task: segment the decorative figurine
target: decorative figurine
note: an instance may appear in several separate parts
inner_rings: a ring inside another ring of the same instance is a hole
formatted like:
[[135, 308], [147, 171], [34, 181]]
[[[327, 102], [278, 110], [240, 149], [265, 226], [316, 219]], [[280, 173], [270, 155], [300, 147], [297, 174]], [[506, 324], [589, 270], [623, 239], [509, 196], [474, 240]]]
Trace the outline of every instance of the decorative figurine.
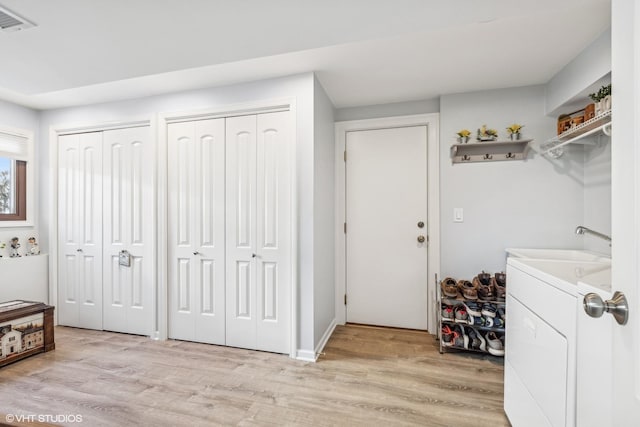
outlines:
[[35, 237], [30, 237], [28, 240], [29, 247], [28, 250], [25, 255], [27, 256], [34, 255], [39, 255], [40, 253], [39, 245], [36, 241]]
[[18, 257], [22, 256], [18, 253], [18, 249], [19, 249], [21, 245], [20, 245], [18, 237], [15, 237], [11, 239], [10, 250], [10, 257]]

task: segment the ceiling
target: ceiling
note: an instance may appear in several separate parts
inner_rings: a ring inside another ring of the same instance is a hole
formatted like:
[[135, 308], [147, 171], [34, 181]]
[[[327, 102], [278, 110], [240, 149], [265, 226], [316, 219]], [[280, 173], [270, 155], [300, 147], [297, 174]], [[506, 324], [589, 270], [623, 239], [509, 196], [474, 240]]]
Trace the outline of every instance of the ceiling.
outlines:
[[35, 23], [37, 27], [21, 31], [0, 33], [0, 50], [3, 60], [0, 69], [0, 99], [40, 109], [118, 100], [314, 71], [337, 108], [434, 98], [442, 94], [546, 83], [558, 71], [610, 26], [610, 0], [163, 0], [0, 0], [1, 5]]

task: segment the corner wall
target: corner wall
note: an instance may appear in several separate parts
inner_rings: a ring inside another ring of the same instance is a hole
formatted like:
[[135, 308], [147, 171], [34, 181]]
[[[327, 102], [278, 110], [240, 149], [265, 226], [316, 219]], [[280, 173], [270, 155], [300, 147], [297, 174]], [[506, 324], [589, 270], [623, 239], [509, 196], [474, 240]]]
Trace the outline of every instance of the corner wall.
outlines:
[[[524, 124], [523, 138], [532, 138], [538, 143], [553, 137], [556, 124], [555, 119], [545, 116], [545, 91], [543, 86], [526, 87], [441, 96], [441, 156], [440, 163], [441, 183], [441, 277], [451, 276], [457, 279], [470, 279], [482, 270], [493, 272], [505, 270], [506, 258], [504, 249], [508, 247], [581, 247], [582, 243], [575, 237], [574, 228], [583, 220], [583, 149], [571, 147], [561, 159], [553, 160], [540, 156], [531, 150], [526, 161], [508, 161], [479, 163], [451, 164], [450, 147], [455, 141], [456, 132], [464, 128], [474, 131], [483, 124], [498, 130], [500, 139], [506, 139], [506, 127], [513, 123]], [[464, 208], [464, 223], [453, 223], [453, 207]]]

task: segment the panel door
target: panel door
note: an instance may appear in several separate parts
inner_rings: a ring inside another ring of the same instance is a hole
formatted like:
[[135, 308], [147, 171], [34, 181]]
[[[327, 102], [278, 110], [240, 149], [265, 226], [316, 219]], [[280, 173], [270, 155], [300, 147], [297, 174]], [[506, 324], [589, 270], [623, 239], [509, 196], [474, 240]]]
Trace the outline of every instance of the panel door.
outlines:
[[168, 260], [169, 284], [169, 338], [225, 345], [225, 133], [225, 119], [213, 119], [170, 124], [168, 128], [169, 226]]
[[290, 293], [291, 285], [291, 238], [290, 225], [291, 199], [290, 188], [292, 127], [289, 123], [290, 112], [279, 112], [257, 115], [257, 213], [256, 256], [257, 342], [255, 348], [261, 350], [282, 353], [290, 353], [290, 335], [291, 309]]
[[[349, 132], [346, 139], [347, 160], [346, 165], [346, 260], [347, 322], [427, 330], [427, 228], [427, 126], [409, 127]], [[418, 241], [419, 236], [423, 236], [425, 241]]]
[[[153, 324], [155, 233], [155, 197], [154, 192], [155, 150], [151, 140], [149, 127], [138, 127], [105, 131], [103, 147], [104, 183], [104, 246], [103, 261], [104, 275], [103, 298], [103, 329], [112, 331], [148, 335], [152, 333]], [[123, 249], [131, 254], [130, 266], [119, 266], [119, 254]]]
[[230, 346], [255, 349], [257, 341], [256, 282], [257, 235], [256, 230], [256, 140], [256, 115], [226, 118], [226, 147], [227, 151], [226, 162], [227, 167], [226, 186], [226, 217], [227, 221], [226, 254], [227, 258], [226, 271], [226, 344]]
[[58, 243], [58, 318], [61, 325], [95, 329], [102, 329], [102, 163], [102, 133], [91, 133], [60, 136], [58, 152]]

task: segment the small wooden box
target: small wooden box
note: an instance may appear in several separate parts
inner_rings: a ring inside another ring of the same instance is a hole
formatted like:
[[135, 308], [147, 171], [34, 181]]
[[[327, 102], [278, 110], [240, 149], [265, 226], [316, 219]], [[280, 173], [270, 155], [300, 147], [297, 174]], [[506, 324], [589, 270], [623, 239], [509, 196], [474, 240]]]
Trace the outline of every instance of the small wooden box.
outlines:
[[53, 313], [54, 307], [38, 302], [17, 300], [0, 303], [0, 367], [39, 353], [55, 350], [53, 320]]
[[595, 117], [595, 105], [593, 102], [585, 107], [584, 120], [585, 121], [589, 120]]
[[557, 131], [558, 136], [559, 135], [566, 131], [570, 129], [572, 124], [572, 120], [571, 116], [567, 115], [563, 116], [558, 117]]

